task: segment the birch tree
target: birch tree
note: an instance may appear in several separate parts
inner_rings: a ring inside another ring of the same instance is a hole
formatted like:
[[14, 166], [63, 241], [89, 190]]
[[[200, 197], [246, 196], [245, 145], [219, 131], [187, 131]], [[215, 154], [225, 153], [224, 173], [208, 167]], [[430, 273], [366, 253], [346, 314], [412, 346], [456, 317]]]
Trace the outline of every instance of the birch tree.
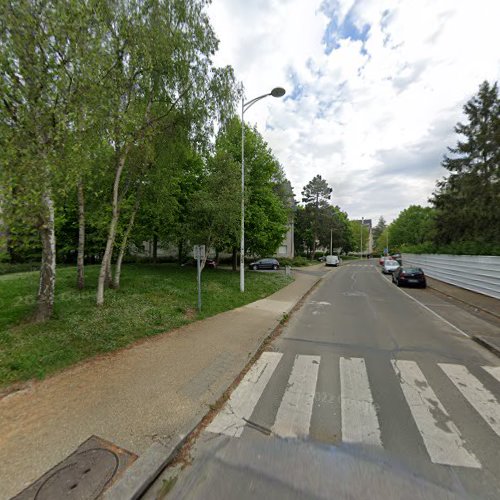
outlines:
[[72, 180], [73, 167], [67, 163], [66, 139], [72, 132], [75, 114], [78, 109], [89, 74], [86, 63], [94, 58], [89, 27], [92, 23], [92, 7], [90, 3], [73, 1], [43, 1], [11, 0], [2, 4], [0, 15], [0, 94], [0, 119], [2, 126], [2, 184], [10, 188], [5, 190], [19, 211], [23, 212], [25, 221], [37, 228], [41, 244], [41, 265], [37, 304], [33, 317], [36, 322], [50, 318], [54, 305], [56, 261], [54, 197], [58, 189]]

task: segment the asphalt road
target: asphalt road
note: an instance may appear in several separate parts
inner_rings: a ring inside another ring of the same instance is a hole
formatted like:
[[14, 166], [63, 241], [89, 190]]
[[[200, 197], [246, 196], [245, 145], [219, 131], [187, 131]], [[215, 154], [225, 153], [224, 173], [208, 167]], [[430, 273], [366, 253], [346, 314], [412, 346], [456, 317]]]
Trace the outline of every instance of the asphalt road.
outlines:
[[380, 273], [374, 261], [352, 263], [333, 270], [290, 321], [283, 333], [255, 364], [233, 392], [229, 401], [201, 435], [192, 450], [192, 464], [180, 473], [169, 497], [179, 498], [500, 498], [500, 359], [467, 338], [470, 333], [498, 331], [498, 325], [489, 323], [446, 301], [430, 290], [399, 289]]

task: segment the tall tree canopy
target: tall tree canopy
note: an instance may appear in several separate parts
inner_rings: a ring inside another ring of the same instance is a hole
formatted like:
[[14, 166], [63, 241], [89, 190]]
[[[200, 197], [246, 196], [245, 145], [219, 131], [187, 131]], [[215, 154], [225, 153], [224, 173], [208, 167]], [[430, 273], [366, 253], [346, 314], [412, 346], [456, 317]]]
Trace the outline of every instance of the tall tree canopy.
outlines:
[[[118, 241], [124, 249], [143, 197], [149, 201], [164, 194], [147, 188], [152, 182], [173, 180], [173, 188], [164, 190], [170, 196], [180, 184], [176, 169], [168, 169], [169, 162], [159, 161], [160, 143], [179, 138], [172, 130], [182, 127], [185, 140], [197, 155], [206, 154], [215, 128], [233, 115], [236, 96], [232, 68], [214, 68], [212, 58], [219, 44], [205, 11], [207, 0], [99, 0], [13, 0], [0, 3], [0, 143], [2, 216], [13, 236], [25, 231], [30, 238], [38, 230], [41, 252], [41, 269], [36, 320], [50, 318], [54, 302], [56, 255], [56, 228], [70, 229], [68, 236], [76, 232], [64, 218], [78, 214], [78, 257], [83, 265], [85, 224], [99, 229], [99, 239], [105, 238], [97, 292], [97, 304], [103, 304], [105, 284], [110, 282], [112, 256]], [[157, 234], [157, 217], [150, 215], [151, 233]], [[85, 200], [94, 208], [90, 217], [85, 217]], [[68, 210], [72, 196], [78, 209]], [[169, 216], [176, 211], [166, 207]], [[84, 286], [81, 274], [78, 286]]]
[[[247, 253], [263, 256], [273, 254], [283, 240], [287, 230], [288, 215], [292, 207], [290, 200], [290, 193], [287, 187], [282, 168], [267, 144], [258, 131], [245, 125], [245, 248]], [[235, 162], [241, 162], [241, 121], [234, 116], [221, 130], [217, 140], [216, 147], [218, 154], [224, 154], [227, 162], [229, 156]], [[233, 248], [239, 247], [239, 232], [238, 238], [231, 243]], [[238, 194], [241, 196], [241, 187]]]
[[478, 93], [467, 102], [464, 109], [467, 121], [456, 125], [455, 132], [461, 136], [454, 148], [449, 148], [449, 153], [444, 157], [442, 164], [450, 173], [448, 177], [439, 182], [431, 201], [436, 209], [436, 244], [445, 244], [472, 241], [488, 245], [500, 245], [500, 102], [497, 83], [491, 85], [485, 81], [480, 85]]
[[306, 207], [309, 207], [312, 214], [312, 248], [311, 259], [314, 259], [318, 242], [319, 233], [321, 226], [321, 214], [324, 209], [328, 207], [333, 189], [328, 185], [327, 181], [318, 174], [305, 186], [302, 192], [302, 202], [305, 203]]
[[418, 245], [432, 240], [434, 228], [434, 209], [430, 207], [424, 207], [417, 205], [412, 205], [401, 212], [395, 220], [389, 225], [389, 235], [390, 243], [392, 250], [396, 247], [400, 248], [404, 245]]

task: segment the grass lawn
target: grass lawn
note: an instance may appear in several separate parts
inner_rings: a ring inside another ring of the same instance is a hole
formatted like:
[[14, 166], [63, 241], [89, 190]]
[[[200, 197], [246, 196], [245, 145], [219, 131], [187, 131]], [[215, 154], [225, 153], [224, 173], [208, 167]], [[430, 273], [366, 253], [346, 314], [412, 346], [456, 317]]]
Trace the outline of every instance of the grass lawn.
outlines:
[[57, 271], [55, 317], [44, 324], [29, 324], [26, 319], [34, 308], [38, 277], [36, 272], [17, 273], [0, 276], [0, 387], [19, 381], [34, 378], [42, 378], [47, 374], [99, 353], [109, 352], [128, 345], [138, 339], [164, 332], [202, 318], [222, 312], [268, 296], [293, 280], [281, 273], [247, 272], [245, 294], [239, 292], [239, 273], [218, 269], [205, 269], [202, 274], [202, 314], [197, 314], [196, 268], [181, 268], [174, 264], [132, 264], [123, 266], [120, 290], [106, 290], [105, 305], [99, 309], [95, 305], [95, 292], [99, 266], [86, 266], [86, 289], [80, 293], [76, 287], [76, 268], [62, 268]]

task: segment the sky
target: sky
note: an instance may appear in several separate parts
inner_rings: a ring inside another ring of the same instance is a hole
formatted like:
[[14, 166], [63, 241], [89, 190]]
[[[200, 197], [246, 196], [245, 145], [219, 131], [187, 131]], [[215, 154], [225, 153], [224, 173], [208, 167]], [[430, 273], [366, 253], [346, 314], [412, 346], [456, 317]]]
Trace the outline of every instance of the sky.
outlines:
[[448, 147], [455, 146], [458, 137], [452, 130], [458, 121], [464, 120], [463, 105], [477, 92], [481, 81], [500, 81], [500, 0], [214, 0], [207, 10], [212, 25], [220, 41], [219, 50], [213, 59], [216, 66], [231, 65], [238, 81], [243, 83], [247, 100], [266, 93], [278, 85], [286, 89], [284, 98], [264, 98], [244, 114], [247, 124], [256, 126], [282, 165], [299, 202], [303, 187], [317, 174], [325, 178], [333, 190], [332, 202], [348, 213], [351, 219], [372, 218], [374, 225], [382, 215], [389, 223], [404, 209], [413, 204], [427, 205], [436, 183], [447, 171], [439, 164]]

